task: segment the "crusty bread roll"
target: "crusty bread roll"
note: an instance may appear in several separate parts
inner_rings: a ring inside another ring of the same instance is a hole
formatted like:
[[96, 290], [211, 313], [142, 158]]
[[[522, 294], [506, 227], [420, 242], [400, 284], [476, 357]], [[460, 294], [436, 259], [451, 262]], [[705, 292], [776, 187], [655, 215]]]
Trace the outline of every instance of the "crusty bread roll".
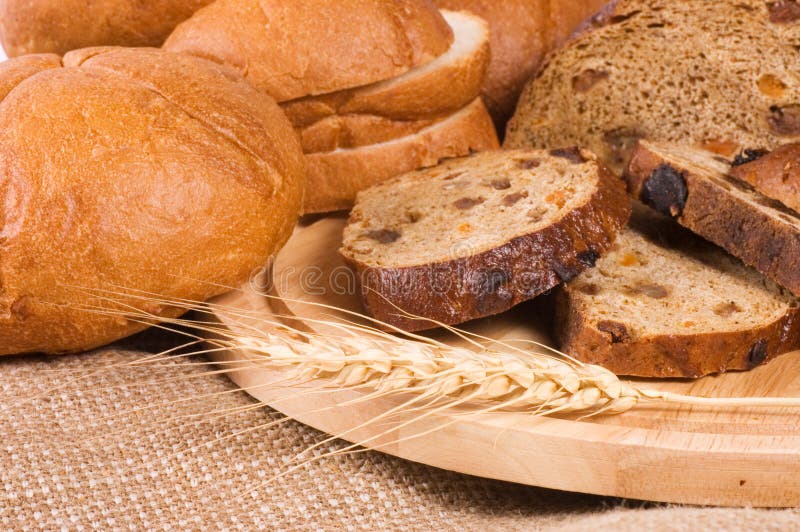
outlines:
[[288, 2], [284, 0], [217, 0], [177, 27], [163, 46], [166, 50], [191, 54], [236, 67], [257, 87], [280, 102], [314, 94], [324, 94], [380, 81], [400, 75], [415, 67], [429, 62], [447, 51], [453, 40], [452, 30], [429, 0], [306, 0], [302, 2]]
[[488, 21], [491, 29], [491, 47], [492, 59], [483, 89], [484, 99], [500, 131], [511, 116], [524, 85], [538, 70], [547, 53], [561, 45], [581, 23], [600, 10], [608, 0], [504, 0], [433, 0], [439, 7], [445, 9], [471, 11]]
[[[149, 49], [102, 49], [67, 53], [61, 66], [58, 56], [25, 57], [0, 64], [0, 201], [4, 206], [0, 218], [0, 353], [80, 351], [102, 345], [142, 329], [141, 324], [82, 310], [83, 306], [109, 306], [80, 289], [135, 290], [201, 301], [240, 284], [287, 240], [301, 206], [306, 167], [298, 140], [280, 108], [230, 69], [198, 58]], [[179, 315], [180, 309], [118, 296], [122, 300], [163, 318]]]
[[188, 18], [197, 10], [214, 0], [106, 0], [89, 2], [85, 0], [0, 0], [0, 34], [6, 53], [12, 57], [24, 54], [48, 52], [62, 54], [77, 48], [101, 45], [160, 46], [177, 24]]

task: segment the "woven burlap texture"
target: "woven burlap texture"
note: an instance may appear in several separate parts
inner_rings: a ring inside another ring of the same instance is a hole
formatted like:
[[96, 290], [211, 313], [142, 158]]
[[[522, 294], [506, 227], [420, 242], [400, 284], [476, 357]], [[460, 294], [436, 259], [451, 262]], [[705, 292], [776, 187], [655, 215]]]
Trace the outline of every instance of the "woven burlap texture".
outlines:
[[[149, 355], [126, 347], [63, 357], [12, 357], [0, 361], [0, 530], [103, 530], [124, 529], [147, 530], [493, 530], [570, 529], [595, 531], [601, 527], [632, 529], [694, 530], [699, 527], [783, 529], [800, 527], [800, 512], [744, 509], [677, 508], [540, 489], [463, 476], [371, 452], [331, 457], [268, 483], [289, 459], [325, 436], [294, 421], [266, 426], [282, 417], [275, 411], [260, 406], [199, 358], [180, 358], [136, 367], [129, 364]], [[316, 451], [323, 454], [342, 445], [334, 442]]]

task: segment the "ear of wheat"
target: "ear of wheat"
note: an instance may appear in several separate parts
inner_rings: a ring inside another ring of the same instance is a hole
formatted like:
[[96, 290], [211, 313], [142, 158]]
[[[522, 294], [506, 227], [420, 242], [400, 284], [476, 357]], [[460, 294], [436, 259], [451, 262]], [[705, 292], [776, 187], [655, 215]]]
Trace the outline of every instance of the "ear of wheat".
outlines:
[[[221, 312], [237, 324], [234, 330], [207, 322], [182, 319], [167, 320], [167, 324], [209, 333], [218, 349], [246, 352], [249, 363], [287, 369], [287, 378], [302, 381], [322, 379], [334, 386], [372, 390], [366, 398], [394, 394], [417, 394], [432, 402], [463, 405], [480, 404], [476, 412], [512, 410], [533, 412], [537, 415], [581, 414], [590, 415], [623, 413], [643, 403], [669, 403], [717, 407], [800, 406], [800, 398], [761, 397], [711, 398], [675, 394], [625, 382], [609, 371], [597, 365], [585, 364], [543, 345], [533, 350], [521, 349], [509, 343], [475, 336], [455, 328], [450, 330], [466, 339], [474, 348], [457, 347], [416, 335], [393, 335], [374, 328], [340, 320], [305, 319], [296, 316], [268, 318], [237, 309], [185, 300], [164, 300], [153, 294], [132, 295], [128, 289], [126, 297], [180, 307], [209, 315]], [[119, 310], [118, 292], [100, 296], [118, 307], [110, 311], [107, 304], [91, 309], [149, 323], [163, 320], [138, 309], [133, 303]], [[298, 319], [312, 325], [320, 325], [339, 332], [322, 334], [298, 329], [287, 324]], [[365, 318], [353, 312], [327, 307], [344, 313]]]

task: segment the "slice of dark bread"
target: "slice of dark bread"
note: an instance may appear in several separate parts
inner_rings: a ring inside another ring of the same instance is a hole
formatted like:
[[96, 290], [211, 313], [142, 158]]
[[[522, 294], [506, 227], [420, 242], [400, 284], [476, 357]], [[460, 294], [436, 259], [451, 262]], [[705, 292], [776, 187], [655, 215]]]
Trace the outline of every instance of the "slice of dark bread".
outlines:
[[[406, 330], [425, 330], [436, 326], [430, 319], [452, 325], [500, 312], [540, 294], [592, 267], [599, 256], [606, 252], [630, 215], [630, 204], [623, 183], [589, 152], [573, 148], [560, 150], [491, 151], [446, 161], [436, 167], [413, 172], [360, 193], [347, 225], [340, 253], [359, 275], [364, 308], [372, 317]], [[412, 319], [403, 315], [403, 311], [426, 319]]]
[[783, 204], [756, 191], [749, 184], [730, 176], [730, 164], [722, 157], [706, 151], [671, 144], [640, 141], [634, 150], [626, 175], [629, 191], [635, 197], [658, 211], [671, 216], [688, 229], [721, 247], [790, 291], [800, 296], [800, 215]]
[[779, 200], [792, 210], [800, 211], [800, 143], [791, 143], [780, 146], [771, 152], [756, 150], [747, 150], [736, 159], [730, 171], [730, 175], [748, 183], [764, 195]]
[[599, 364], [620, 375], [693, 378], [726, 371], [750, 369], [780, 354], [796, 349], [800, 342], [800, 322], [797, 318], [798, 302], [793, 296], [712, 244], [699, 238], [666, 217], [640, 205], [635, 207], [630, 227], [623, 231], [609, 253], [598, 260], [596, 267], [582, 274], [559, 291], [557, 297], [556, 334], [561, 350], [583, 361]]

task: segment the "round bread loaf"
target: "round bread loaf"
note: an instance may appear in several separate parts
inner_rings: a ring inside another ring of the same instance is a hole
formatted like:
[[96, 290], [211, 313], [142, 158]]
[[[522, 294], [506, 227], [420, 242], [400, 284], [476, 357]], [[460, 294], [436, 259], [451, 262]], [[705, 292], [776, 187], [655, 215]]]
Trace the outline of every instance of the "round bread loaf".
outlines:
[[[298, 140], [281, 110], [232, 70], [198, 58], [149, 49], [104, 49], [74, 51], [61, 59], [56, 55], [25, 57], [0, 64], [0, 201], [5, 207], [0, 213], [0, 354], [79, 351], [103, 345], [144, 328], [141, 323], [85, 310], [94, 307], [116, 309], [127, 303], [158, 317], [177, 317], [183, 310], [168, 305], [134, 299], [132, 290], [168, 298], [203, 300], [241, 284], [287, 240], [300, 210], [306, 167]], [[114, 304], [95, 297], [98, 289], [118, 292]]]
[[622, 0], [612, 7], [596, 29], [586, 33], [553, 55], [539, 76], [526, 87], [507, 133], [506, 146], [512, 148], [576, 144], [589, 148], [618, 170], [624, 166], [637, 139], [701, 144], [727, 157], [744, 148], [771, 148], [800, 137], [800, 79], [796, 74], [800, 41], [800, 6], [795, 1], [731, 0], [712, 2], [701, 0], [672, 1], [660, 0]]
[[24, 54], [48, 52], [63, 54], [70, 50], [99, 45], [160, 46], [176, 25], [188, 18], [197, 10], [214, 0], [108, 0], [88, 2], [84, 0], [0, 0], [0, 32], [6, 53], [12, 57]]
[[491, 62], [483, 87], [484, 99], [499, 129], [503, 129], [507, 120], [511, 117], [520, 94], [526, 82], [536, 73], [547, 53], [564, 43], [577, 27], [598, 11], [609, 0], [573, 0], [566, 2], [558, 0], [434, 0], [439, 7], [445, 9], [470, 11], [482, 17], [489, 23], [491, 30]]
[[380, 81], [400, 75], [447, 52], [453, 40], [453, 31], [430, 0], [342, 0], [334, 2], [326, 0], [308, 0], [301, 2], [289, 2], [285, 0], [217, 0], [177, 27], [163, 47], [170, 51], [187, 53], [233, 66], [245, 75], [250, 82], [280, 102], [315, 94], [324, 94]]

